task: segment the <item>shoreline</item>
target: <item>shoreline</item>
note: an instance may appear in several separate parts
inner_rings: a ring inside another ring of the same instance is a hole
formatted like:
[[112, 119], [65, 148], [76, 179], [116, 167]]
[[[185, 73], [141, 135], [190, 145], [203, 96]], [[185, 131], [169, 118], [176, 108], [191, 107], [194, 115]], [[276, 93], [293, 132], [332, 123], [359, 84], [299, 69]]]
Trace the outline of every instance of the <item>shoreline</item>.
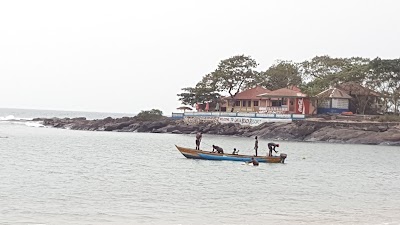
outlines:
[[56, 128], [76, 130], [99, 131], [128, 132], [153, 133], [192, 134], [199, 132], [206, 134], [221, 135], [230, 135], [248, 137], [252, 137], [257, 136], [262, 139], [267, 139], [285, 141], [315, 142], [328, 143], [360, 144], [375, 145], [379, 145], [400, 146], [400, 123], [396, 122], [370, 122], [348, 121], [336, 121], [300, 120], [287, 123], [276, 123], [278, 122], [265, 123], [254, 127], [240, 126], [239, 124], [229, 123], [224, 124], [212, 122], [200, 122], [196, 124], [190, 124], [181, 119], [177, 120], [164, 117], [160, 119], [143, 121], [135, 117], [111, 118], [88, 120], [82, 116], [77, 118], [35, 118], [34, 121], [41, 121], [43, 125]]

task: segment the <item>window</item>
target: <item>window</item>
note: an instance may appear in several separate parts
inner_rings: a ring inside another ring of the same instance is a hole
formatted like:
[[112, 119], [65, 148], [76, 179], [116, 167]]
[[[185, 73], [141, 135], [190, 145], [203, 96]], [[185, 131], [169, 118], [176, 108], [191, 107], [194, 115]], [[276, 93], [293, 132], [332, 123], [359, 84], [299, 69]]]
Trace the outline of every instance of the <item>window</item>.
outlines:
[[283, 98], [281, 101], [281, 105], [287, 105], [288, 99], [287, 98]]
[[318, 102], [318, 107], [321, 108], [330, 108], [330, 99], [323, 99]]
[[279, 100], [272, 100], [272, 106], [278, 107], [276, 106], [281, 106], [281, 101]]
[[251, 101], [249, 99], [247, 102], [247, 106], [250, 107], [251, 107]]
[[242, 102], [242, 106], [245, 107], [246, 107], [246, 100], [243, 100]]
[[239, 106], [240, 108], [240, 101], [238, 99], [235, 103], [235, 106]]
[[349, 100], [347, 99], [332, 99], [332, 108], [346, 109], [350, 108], [348, 107], [349, 105]]
[[259, 106], [259, 101], [254, 101], [253, 104], [255, 107], [258, 106]]

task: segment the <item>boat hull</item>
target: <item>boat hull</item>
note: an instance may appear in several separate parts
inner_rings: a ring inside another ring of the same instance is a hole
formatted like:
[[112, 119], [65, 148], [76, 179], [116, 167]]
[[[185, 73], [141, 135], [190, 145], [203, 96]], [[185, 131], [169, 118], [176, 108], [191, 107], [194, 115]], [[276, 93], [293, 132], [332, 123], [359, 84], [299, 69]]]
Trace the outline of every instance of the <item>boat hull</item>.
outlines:
[[252, 156], [253, 157], [259, 162], [266, 163], [284, 163], [286, 157], [286, 153], [285, 155], [284, 157], [280, 156], [257, 156], [257, 157], [249, 155], [242, 155], [224, 154], [214, 153], [206, 151], [200, 150], [198, 150], [176, 146], [177, 149], [187, 158], [193, 159], [214, 160], [238, 161], [245, 162], [251, 161]]
[[[203, 154], [201, 153], [199, 154], [202, 159], [211, 160], [218, 160], [235, 161], [247, 162], [251, 161], [251, 157], [233, 157], [224, 155], [220, 155], [214, 154], [216, 155], [207, 154]], [[263, 162], [265, 163], [267, 162], [266, 158], [257, 158], [258, 163], [259, 162]]]

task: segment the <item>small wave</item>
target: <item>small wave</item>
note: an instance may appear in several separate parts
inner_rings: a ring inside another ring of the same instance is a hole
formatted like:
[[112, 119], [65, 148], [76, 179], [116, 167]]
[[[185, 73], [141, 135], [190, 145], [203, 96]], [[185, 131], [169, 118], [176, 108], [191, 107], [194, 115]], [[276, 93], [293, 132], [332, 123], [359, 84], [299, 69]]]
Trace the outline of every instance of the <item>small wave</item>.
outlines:
[[0, 121], [31, 121], [34, 119], [32, 118], [20, 118], [16, 117], [13, 115], [7, 115], [9, 116], [1, 117], [0, 115]]
[[47, 127], [41, 123], [43, 122], [34, 122], [18, 121], [14, 121], [10, 120], [12, 121], [0, 121], [0, 123], [10, 124], [21, 125], [27, 126], [30, 127]]
[[31, 127], [46, 127], [44, 125], [38, 122], [26, 122], [25, 125]]

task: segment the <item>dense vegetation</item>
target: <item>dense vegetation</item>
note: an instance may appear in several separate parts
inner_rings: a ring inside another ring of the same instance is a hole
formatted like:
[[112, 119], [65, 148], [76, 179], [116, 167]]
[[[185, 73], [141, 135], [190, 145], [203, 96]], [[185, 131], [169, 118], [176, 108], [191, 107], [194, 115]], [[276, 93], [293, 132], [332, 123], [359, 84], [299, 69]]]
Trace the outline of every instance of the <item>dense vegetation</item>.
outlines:
[[[399, 114], [400, 96], [400, 59], [383, 59], [379, 58], [371, 59], [358, 57], [346, 58], [333, 58], [329, 56], [317, 56], [311, 59], [303, 62], [279, 61], [270, 67], [265, 71], [256, 71], [258, 64], [252, 57], [243, 55], [238, 55], [221, 61], [215, 70], [207, 74], [193, 87], [182, 88], [182, 93], [178, 94], [179, 99], [183, 104], [192, 106], [198, 103], [208, 102], [211, 104], [215, 104], [221, 100], [221, 95], [229, 95], [233, 101], [234, 96], [241, 91], [247, 88], [255, 87], [257, 85], [273, 90], [294, 85], [300, 87], [302, 91], [312, 97], [324, 90], [328, 88], [349, 82], [354, 82], [380, 94], [384, 105], [384, 111]], [[365, 105], [360, 104], [359, 113], [365, 113]]]
[[151, 109], [153, 110], [149, 110], [143, 111], [143, 110], [134, 117], [139, 120], [146, 121], [158, 120], [162, 118], [163, 116], [163, 112], [161, 110], [155, 109]]

